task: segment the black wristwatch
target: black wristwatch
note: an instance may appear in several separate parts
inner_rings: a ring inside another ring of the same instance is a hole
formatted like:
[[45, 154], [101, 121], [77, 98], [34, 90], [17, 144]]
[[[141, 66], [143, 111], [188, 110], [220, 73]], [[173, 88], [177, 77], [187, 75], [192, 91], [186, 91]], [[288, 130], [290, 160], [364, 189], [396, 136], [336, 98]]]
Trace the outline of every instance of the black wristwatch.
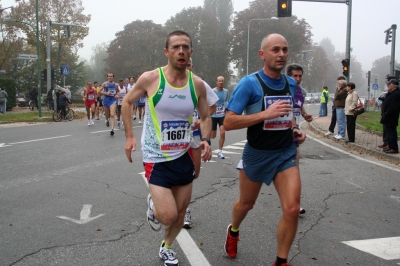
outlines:
[[210, 138], [203, 138], [202, 141], [206, 141], [211, 147], [211, 142]]

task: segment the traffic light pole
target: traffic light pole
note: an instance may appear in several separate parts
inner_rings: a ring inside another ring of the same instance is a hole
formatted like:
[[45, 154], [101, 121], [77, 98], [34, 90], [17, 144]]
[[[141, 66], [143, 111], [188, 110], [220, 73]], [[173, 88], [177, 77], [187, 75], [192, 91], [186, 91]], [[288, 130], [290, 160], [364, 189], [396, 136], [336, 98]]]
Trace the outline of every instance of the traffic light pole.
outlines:
[[[347, 17], [347, 23], [346, 42], [346, 49], [345, 56], [349, 61], [348, 69], [348, 73], [350, 73], [351, 67], [351, 44], [351, 29], [352, 11], [352, 0], [348, 0], [347, 3], [348, 8]], [[350, 75], [349, 74], [346, 78], [348, 83], [350, 80]]]
[[396, 32], [397, 26], [398, 25], [394, 24], [391, 26], [392, 30], [392, 39], [391, 54], [390, 71], [391, 75], [395, 75], [395, 50], [396, 36]]

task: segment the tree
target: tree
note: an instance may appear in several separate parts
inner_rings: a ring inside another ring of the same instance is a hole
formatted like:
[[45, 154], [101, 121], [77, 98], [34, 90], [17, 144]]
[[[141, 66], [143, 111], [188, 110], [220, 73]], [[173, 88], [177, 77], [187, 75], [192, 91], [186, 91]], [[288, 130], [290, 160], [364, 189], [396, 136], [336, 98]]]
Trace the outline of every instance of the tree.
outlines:
[[160, 24], [156, 24], [152, 21], [148, 20], [144, 21], [137, 20], [125, 25], [124, 30], [116, 33], [116, 38], [112, 40], [107, 50], [109, 56], [107, 60], [107, 71], [115, 74], [116, 78], [125, 78], [132, 75], [137, 77], [144, 72], [166, 64], [167, 61], [163, 51], [166, 35], [165, 30]]
[[334, 57], [335, 51], [335, 47], [330, 39], [331, 38], [325, 37], [327, 38], [322, 39], [319, 45], [320, 46], [324, 49], [328, 59], [333, 59]]
[[[90, 22], [91, 16], [83, 14], [82, 0], [53, 0], [51, 1], [39, 1], [39, 25], [40, 59], [42, 68], [46, 68], [47, 46], [47, 21], [56, 21], [64, 23], [80, 25], [84, 27], [75, 27], [71, 28], [72, 34], [70, 39], [65, 38], [63, 27], [53, 25], [51, 28], [51, 64], [53, 69], [58, 70], [61, 65], [68, 65], [70, 69], [79, 69], [77, 53], [77, 49], [83, 46], [82, 40], [88, 35], [88, 31], [87, 24]], [[18, 23], [14, 24], [15, 28], [25, 33], [27, 43], [31, 48], [36, 48], [36, 34], [34, 30], [36, 27], [35, 13], [36, 7], [36, 0], [21, 0], [11, 13], [10, 17], [17, 19], [33, 26], [33, 28], [23, 23]], [[71, 74], [68, 78], [72, 81], [75, 77]]]
[[99, 44], [98, 44], [92, 49], [93, 53], [90, 61], [91, 71], [88, 75], [89, 79], [93, 81], [98, 81], [100, 85], [104, 79], [105, 81], [106, 77], [106, 72], [107, 66], [106, 62], [109, 56], [107, 52], [108, 46], [109, 45], [105, 43], [101, 43]]
[[306, 89], [307, 91], [312, 92], [320, 92], [322, 87], [325, 86], [325, 80], [329, 77], [330, 73], [328, 71], [330, 68], [331, 64], [327, 57], [325, 51], [322, 47], [318, 46], [313, 46], [309, 49], [313, 51], [308, 53], [308, 57], [305, 62], [303, 61], [304, 68], [303, 75], [302, 87]]
[[379, 86], [380, 90], [382, 90], [386, 88], [385, 80], [386, 76], [390, 73], [390, 66], [389, 64], [391, 60], [391, 57], [392, 56], [388, 55], [375, 60], [371, 69], [371, 83], [375, 83], [375, 79], [379, 79]]
[[[259, 58], [257, 53], [260, 48], [261, 41], [267, 34], [274, 33], [282, 34], [288, 41], [290, 48], [288, 62], [296, 60], [296, 54], [298, 54], [304, 49], [311, 46], [311, 33], [309, 24], [303, 19], [298, 19], [294, 16], [276, 21], [272, 20], [259, 20], [251, 21], [252, 19], [265, 18], [270, 18], [277, 15], [277, 9], [276, 0], [256, 0], [251, 2], [249, 8], [237, 13], [233, 21], [232, 38], [231, 58], [237, 69], [240, 76], [246, 75], [247, 59], [247, 41], [249, 32], [249, 74], [262, 67], [262, 62]], [[248, 26], [250, 30], [248, 31]]]

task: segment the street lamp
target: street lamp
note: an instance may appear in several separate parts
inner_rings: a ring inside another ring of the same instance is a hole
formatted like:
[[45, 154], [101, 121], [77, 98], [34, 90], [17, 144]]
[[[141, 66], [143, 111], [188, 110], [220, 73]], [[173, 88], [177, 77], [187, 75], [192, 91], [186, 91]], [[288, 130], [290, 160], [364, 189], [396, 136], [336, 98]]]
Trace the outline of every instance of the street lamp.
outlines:
[[[38, 113], [39, 117], [42, 117], [41, 106], [42, 105], [41, 100], [41, 88], [40, 59], [40, 52], [39, 31], [38, 10], [38, 0], [36, 0], [35, 6], [36, 10], [36, 27], [29, 23], [15, 19], [10, 18], [6, 18], [5, 17], [4, 22], [19, 22], [25, 24], [29, 26], [35, 31], [36, 37], [36, 42], [37, 62], [37, 72], [38, 92]], [[0, 11], [3, 11], [5, 9], [1, 10], [0, 8]]]
[[278, 20], [278, 18], [276, 17], [273, 17], [269, 18], [259, 18], [251, 19], [248, 23], [248, 30], [247, 47], [247, 58], [246, 71], [246, 75], [248, 75], [249, 58], [249, 36], [250, 24], [252, 21], [261, 20]]

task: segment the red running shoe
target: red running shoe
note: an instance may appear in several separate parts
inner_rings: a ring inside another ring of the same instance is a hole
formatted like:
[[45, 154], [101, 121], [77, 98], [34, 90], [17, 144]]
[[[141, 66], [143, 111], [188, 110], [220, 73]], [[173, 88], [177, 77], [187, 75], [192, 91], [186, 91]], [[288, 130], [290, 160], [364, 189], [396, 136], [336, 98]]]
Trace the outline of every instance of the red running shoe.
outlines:
[[232, 237], [230, 233], [230, 229], [232, 228], [232, 225], [230, 224], [227, 229], [227, 236], [225, 244], [225, 248], [224, 250], [226, 255], [230, 258], [235, 258], [237, 254], [237, 246], [239, 239], [239, 235], [236, 237]]

